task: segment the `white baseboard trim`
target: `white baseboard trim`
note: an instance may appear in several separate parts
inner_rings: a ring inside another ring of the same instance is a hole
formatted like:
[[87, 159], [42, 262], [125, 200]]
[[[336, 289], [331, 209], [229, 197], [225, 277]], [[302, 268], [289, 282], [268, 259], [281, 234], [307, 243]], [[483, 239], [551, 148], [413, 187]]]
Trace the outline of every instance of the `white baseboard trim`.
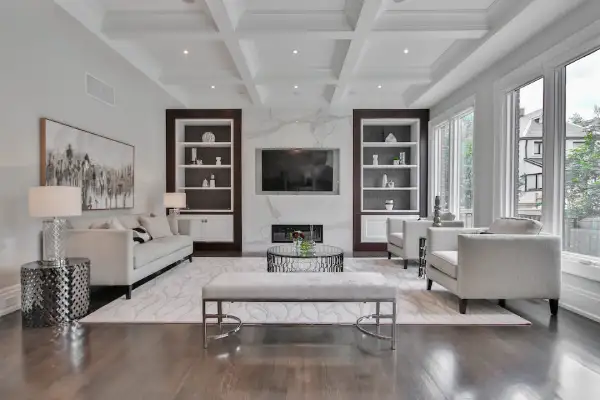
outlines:
[[595, 321], [600, 323], [600, 297], [595, 293], [581, 289], [571, 285], [563, 285], [562, 293], [560, 301], [561, 307]]
[[21, 285], [17, 283], [16, 285], [10, 286], [0, 289], [0, 317], [11, 313], [20, 309], [21, 307]]

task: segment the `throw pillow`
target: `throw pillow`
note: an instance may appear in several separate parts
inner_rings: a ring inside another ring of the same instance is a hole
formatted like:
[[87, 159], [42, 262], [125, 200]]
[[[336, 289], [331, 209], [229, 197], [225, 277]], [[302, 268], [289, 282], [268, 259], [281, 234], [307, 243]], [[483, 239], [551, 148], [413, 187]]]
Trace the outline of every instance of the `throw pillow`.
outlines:
[[144, 227], [138, 227], [132, 229], [133, 233], [133, 238], [134, 244], [138, 244], [145, 243], [153, 239], [152, 237]]
[[166, 217], [141, 217], [140, 221], [142, 225], [150, 234], [154, 238], [160, 238], [164, 237], [173, 236], [169, 223]]
[[112, 218], [108, 223], [108, 229], [118, 230], [123, 231], [127, 230], [117, 218]]
[[538, 235], [540, 232], [543, 226], [540, 222], [531, 219], [523, 218], [516, 218], [498, 218], [491, 224], [488, 231], [495, 234], [519, 234]]
[[89, 229], [109, 229], [109, 223], [105, 221], [95, 221], [90, 225]]

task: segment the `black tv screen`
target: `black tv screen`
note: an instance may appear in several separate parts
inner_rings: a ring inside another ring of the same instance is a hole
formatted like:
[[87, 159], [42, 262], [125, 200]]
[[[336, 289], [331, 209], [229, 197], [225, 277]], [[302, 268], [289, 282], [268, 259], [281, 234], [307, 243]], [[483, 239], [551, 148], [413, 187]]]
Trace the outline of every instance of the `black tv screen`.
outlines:
[[277, 150], [262, 150], [262, 192], [334, 192], [334, 150], [308, 149], [279, 149]]

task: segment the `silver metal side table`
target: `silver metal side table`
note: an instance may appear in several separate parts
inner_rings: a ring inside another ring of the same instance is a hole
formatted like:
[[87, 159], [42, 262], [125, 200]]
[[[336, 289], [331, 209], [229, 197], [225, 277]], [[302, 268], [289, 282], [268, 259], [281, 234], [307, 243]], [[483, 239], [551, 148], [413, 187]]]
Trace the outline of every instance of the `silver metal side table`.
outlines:
[[52, 326], [68, 324], [75, 322], [87, 314], [90, 303], [90, 260], [86, 258], [68, 258], [64, 264], [48, 264], [38, 261], [26, 264], [21, 267], [22, 311], [22, 318], [23, 326], [27, 328]]

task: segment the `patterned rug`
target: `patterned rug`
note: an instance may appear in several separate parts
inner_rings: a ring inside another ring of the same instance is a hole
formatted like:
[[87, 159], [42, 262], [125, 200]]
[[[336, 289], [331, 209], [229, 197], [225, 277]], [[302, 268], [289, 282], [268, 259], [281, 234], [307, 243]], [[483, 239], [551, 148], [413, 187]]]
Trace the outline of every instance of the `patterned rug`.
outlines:
[[[195, 258], [192, 263], [184, 263], [153, 280], [134, 290], [132, 300], [120, 298], [84, 318], [81, 322], [90, 323], [202, 323], [201, 301], [203, 285], [222, 272], [249, 271], [266, 271], [266, 259], [255, 257], [237, 258]], [[381, 273], [398, 286], [397, 304], [397, 324], [429, 325], [530, 325], [528, 321], [488, 301], [471, 301], [465, 316], [458, 313], [457, 297], [434, 283], [432, 291], [426, 291], [426, 281], [418, 278], [415, 266], [404, 271], [399, 260], [367, 258], [345, 258], [344, 271], [373, 271]], [[277, 323], [320, 324], [354, 324], [358, 316], [374, 313], [374, 304], [354, 303], [223, 303], [224, 312], [240, 317], [244, 323], [254, 324]], [[389, 313], [391, 305], [382, 303], [382, 313]], [[209, 307], [208, 313], [216, 313], [216, 306]]]

